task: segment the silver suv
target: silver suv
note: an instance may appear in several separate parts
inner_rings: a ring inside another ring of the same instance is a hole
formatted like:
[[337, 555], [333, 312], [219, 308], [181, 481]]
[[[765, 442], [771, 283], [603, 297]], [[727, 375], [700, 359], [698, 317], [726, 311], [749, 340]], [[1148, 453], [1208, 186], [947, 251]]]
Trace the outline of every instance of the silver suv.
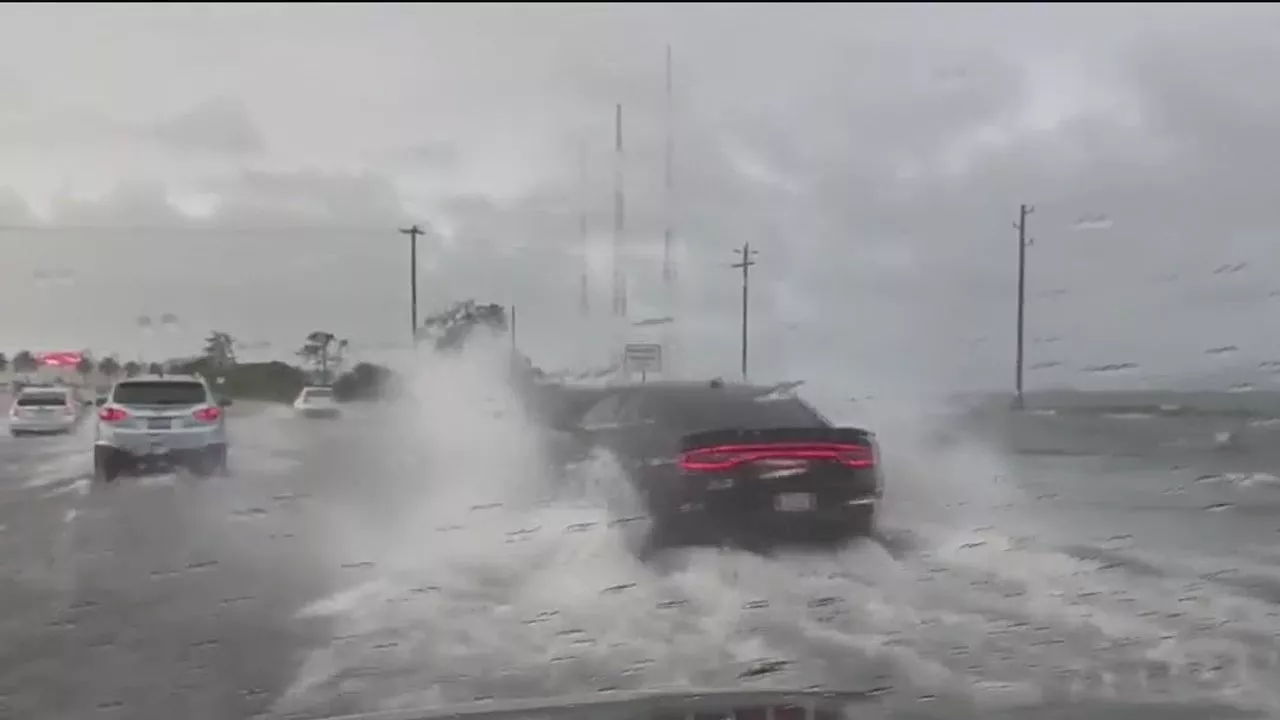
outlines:
[[97, 400], [98, 409], [94, 445], [95, 478], [102, 481], [111, 481], [126, 471], [141, 472], [184, 467], [199, 475], [227, 474], [228, 445], [224, 409], [231, 404], [229, 399], [218, 400], [203, 378], [189, 375], [165, 375], [161, 376], [142, 376], [121, 380], [114, 384], [108, 396]]

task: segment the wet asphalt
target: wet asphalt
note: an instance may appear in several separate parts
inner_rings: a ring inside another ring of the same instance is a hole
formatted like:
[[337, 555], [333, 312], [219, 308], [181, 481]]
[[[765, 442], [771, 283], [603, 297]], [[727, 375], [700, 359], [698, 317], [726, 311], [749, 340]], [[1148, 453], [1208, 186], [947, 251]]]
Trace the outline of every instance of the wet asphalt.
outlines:
[[[279, 408], [245, 403], [233, 408], [233, 476], [203, 480], [178, 473], [98, 485], [92, 482], [89, 427], [65, 436], [0, 439], [0, 719], [304, 717], [502, 696], [524, 697], [676, 683], [880, 688], [888, 717], [1270, 717], [1280, 705], [1280, 428], [1265, 418], [1062, 417], [1042, 412], [1030, 421], [981, 424], [984, 446], [1000, 458], [998, 469], [958, 453], [901, 468], [915, 477], [892, 491], [879, 541], [826, 560], [703, 554], [661, 577], [626, 565], [613, 550], [564, 551], [575, 542], [585, 548], [616, 529], [606, 513], [537, 511], [537, 522], [485, 518], [475, 503], [457, 511], [457, 525], [500, 538], [468, 553], [447, 554], [453, 535], [426, 532], [420, 574], [355, 542], [335, 543], [335, 532], [402, 524], [411, 511], [400, 500], [418, 465], [379, 429], [379, 409], [338, 421], [300, 421]], [[343, 607], [327, 612], [303, 612], [325, 597]], [[1224, 430], [1245, 439], [1229, 449], [1214, 441]], [[940, 486], [939, 472], [955, 472], [956, 482]], [[363, 587], [361, 599], [332, 600]]]

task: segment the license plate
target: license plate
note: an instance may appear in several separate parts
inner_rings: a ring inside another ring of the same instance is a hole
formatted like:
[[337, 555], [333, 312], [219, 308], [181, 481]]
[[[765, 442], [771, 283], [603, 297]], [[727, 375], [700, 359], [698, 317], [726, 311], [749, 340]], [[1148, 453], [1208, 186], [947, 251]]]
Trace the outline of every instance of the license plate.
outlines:
[[780, 493], [775, 495], [775, 510], [783, 512], [801, 512], [812, 511], [816, 506], [816, 495], [812, 493]]
[[153, 456], [160, 456], [167, 455], [169, 451], [167, 447], [156, 445], [149, 448], [149, 454]]
[[148, 429], [160, 429], [167, 430], [171, 428], [171, 420], [167, 418], [151, 418], [153, 419], [148, 419], [147, 424]]

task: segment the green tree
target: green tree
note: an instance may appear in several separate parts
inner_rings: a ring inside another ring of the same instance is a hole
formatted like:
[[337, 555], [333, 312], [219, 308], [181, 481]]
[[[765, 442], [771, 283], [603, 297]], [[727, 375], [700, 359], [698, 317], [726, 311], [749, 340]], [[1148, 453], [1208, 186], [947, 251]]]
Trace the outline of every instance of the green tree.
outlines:
[[229, 333], [214, 330], [205, 340], [203, 355], [214, 369], [222, 371], [236, 364], [235, 349], [235, 340]]
[[14, 371], [20, 373], [27, 373], [35, 371], [39, 367], [39, 363], [34, 354], [27, 350], [20, 350], [15, 355], [12, 361], [12, 366]]
[[98, 369], [106, 378], [113, 378], [119, 375], [121, 371], [121, 366], [118, 360], [113, 356], [107, 356], [98, 363]]
[[505, 333], [510, 329], [506, 308], [497, 304], [478, 304], [473, 299], [455, 303], [444, 311], [429, 316], [423, 323], [422, 334], [433, 341], [437, 350], [450, 351], [461, 349], [476, 330], [486, 328], [494, 332]]
[[85, 354], [82, 354], [76, 366], [77, 372], [83, 377], [87, 378], [93, 371], [96, 365], [92, 358]]
[[164, 366], [158, 362], [152, 362], [147, 367], [147, 373], [150, 375], [162, 375], [164, 372]]
[[7, 354], [0, 352], [0, 373], [4, 372], [8, 369], [9, 365], [9, 360]]
[[125, 376], [131, 378], [141, 374], [143, 367], [141, 363], [133, 360], [129, 360], [124, 364], [123, 368]]

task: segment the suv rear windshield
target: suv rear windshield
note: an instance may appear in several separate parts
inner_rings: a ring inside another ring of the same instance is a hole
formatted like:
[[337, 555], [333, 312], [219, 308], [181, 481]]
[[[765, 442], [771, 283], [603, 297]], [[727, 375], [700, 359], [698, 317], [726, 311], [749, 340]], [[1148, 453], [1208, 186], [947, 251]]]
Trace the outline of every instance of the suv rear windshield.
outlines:
[[16, 402], [19, 407], [50, 407], [65, 406], [68, 402], [68, 396], [64, 393], [27, 393], [19, 396]]
[[333, 396], [333, 391], [329, 388], [310, 388], [304, 391], [305, 398], [328, 398]]
[[135, 381], [122, 383], [116, 386], [112, 399], [115, 403], [127, 405], [196, 405], [208, 402], [207, 395], [204, 385], [198, 382], [166, 381]]

